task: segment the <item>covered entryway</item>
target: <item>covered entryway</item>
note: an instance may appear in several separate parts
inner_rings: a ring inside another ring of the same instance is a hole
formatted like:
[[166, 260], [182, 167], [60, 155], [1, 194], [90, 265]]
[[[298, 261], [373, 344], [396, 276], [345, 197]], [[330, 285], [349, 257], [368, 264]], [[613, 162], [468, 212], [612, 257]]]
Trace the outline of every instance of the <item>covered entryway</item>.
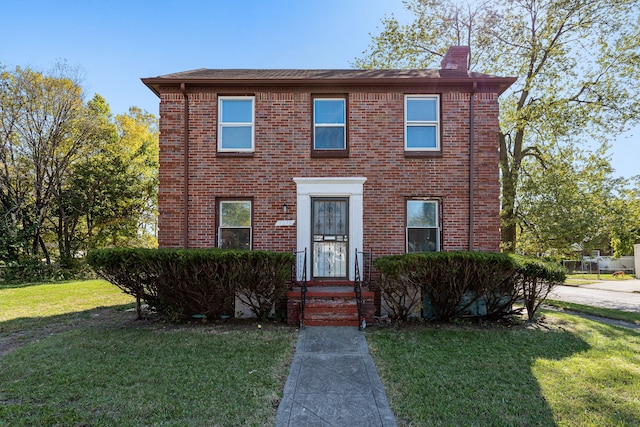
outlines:
[[355, 249], [362, 250], [363, 246], [363, 189], [366, 177], [301, 177], [293, 179], [297, 186], [297, 251], [307, 250], [309, 254], [306, 273], [308, 278], [342, 280], [354, 280], [353, 256]]
[[[287, 294], [287, 318], [292, 324], [299, 320], [301, 325], [316, 326], [360, 326], [361, 318], [373, 322], [374, 304], [374, 292], [367, 290], [356, 293], [355, 271], [357, 261], [359, 273], [363, 271], [363, 257], [355, 256], [356, 250], [363, 251], [363, 189], [366, 177], [302, 177], [293, 179], [297, 186], [297, 252], [306, 253], [306, 261], [301, 262], [305, 257], [298, 257], [296, 271], [298, 281], [304, 276], [304, 286], [294, 287]], [[361, 285], [362, 275], [357, 283]]]

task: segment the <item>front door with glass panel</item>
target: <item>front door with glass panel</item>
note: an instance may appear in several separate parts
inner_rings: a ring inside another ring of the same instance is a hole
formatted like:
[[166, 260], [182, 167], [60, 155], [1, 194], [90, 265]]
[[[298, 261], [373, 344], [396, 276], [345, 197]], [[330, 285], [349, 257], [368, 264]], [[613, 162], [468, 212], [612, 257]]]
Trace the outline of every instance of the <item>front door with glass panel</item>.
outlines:
[[318, 279], [328, 278], [337, 279], [346, 279], [348, 275], [348, 198], [319, 198], [312, 198], [312, 246], [313, 262], [312, 277]]

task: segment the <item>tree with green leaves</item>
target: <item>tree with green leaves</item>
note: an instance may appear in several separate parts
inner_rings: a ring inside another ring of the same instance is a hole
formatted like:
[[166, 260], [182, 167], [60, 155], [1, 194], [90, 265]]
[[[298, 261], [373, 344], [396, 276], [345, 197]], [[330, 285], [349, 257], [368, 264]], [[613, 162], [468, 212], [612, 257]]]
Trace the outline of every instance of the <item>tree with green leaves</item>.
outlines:
[[50, 212], [57, 184], [67, 176], [83, 145], [93, 138], [95, 127], [93, 122], [86, 114], [77, 72], [63, 64], [56, 66], [52, 72], [45, 74], [29, 69], [18, 68], [13, 72], [2, 71], [1, 82], [0, 159], [2, 169], [0, 193], [6, 219], [4, 223], [9, 225], [9, 231], [16, 243], [21, 242], [21, 250], [29, 256], [43, 256], [50, 261], [49, 250], [43, 238], [46, 220]]
[[614, 256], [634, 255], [634, 244], [640, 243], [640, 176], [635, 177], [621, 189], [617, 198], [610, 203], [610, 221], [608, 222], [610, 239], [610, 244], [614, 251]]
[[454, 0], [407, 0], [404, 4], [416, 19], [405, 25], [392, 16], [384, 19], [382, 31], [374, 36], [370, 48], [353, 63], [358, 68], [436, 68], [450, 45], [468, 45], [471, 49], [469, 67], [487, 73], [518, 77], [518, 81], [502, 96], [499, 140], [502, 191], [501, 234], [503, 249], [512, 253], [516, 249], [518, 220], [517, 203], [523, 165], [526, 160], [544, 161], [546, 147], [570, 142], [594, 144], [598, 147], [640, 119], [640, 66], [640, 0], [499, 0], [488, 2], [459, 3]]
[[105, 100], [99, 94], [86, 103], [77, 70], [63, 64], [46, 73], [20, 68], [10, 71], [0, 68], [0, 263], [15, 265], [26, 263], [37, 265], [44, 258], [48, 263], [58, 258], [63, 266], [70, 264], [80, 252], [94, 247], [131, 245], [142, 246], [156, 246], [155, 225], [157, 198], [158, 138], [157, 118], [133, 106], [126, 114], [113, 117]]
[[93, 248], [112, 246], [135, 246], [152, 247], [157, 245], [155, 230], [157, 202], [158, 140], [157, 121], [154, 116], [135, 107], [131, 108], [128, 113], [112, 117], [107, 102], [97, 94], [87, 105], [101, 124], [101, 138], [93, 145], [87, 148], [87, 156], [75, 163], [69, 180], [62, 186], [59, 194], [57, 214], [51, 222], [56, 231], [61, 259], [73, 259], [81, 251]]
[[545, 147], [545, 151], [539, 160], [525, 159], [523, 163], [517, 208], [518, 216], [518, 250], [528, 254], [542, 253], [559, 258], [580, 252], [587, 253], [594, 249], [608, 249], [610, 242], [611, 225], [616, 220], [612, 206], [618, 202], [620, 195], [624, 190], [627, 180], [614, 177], [607, 155], [607, 145], [591, 152], [572, 145], [566, 144], [562, 146], [553, 145]]

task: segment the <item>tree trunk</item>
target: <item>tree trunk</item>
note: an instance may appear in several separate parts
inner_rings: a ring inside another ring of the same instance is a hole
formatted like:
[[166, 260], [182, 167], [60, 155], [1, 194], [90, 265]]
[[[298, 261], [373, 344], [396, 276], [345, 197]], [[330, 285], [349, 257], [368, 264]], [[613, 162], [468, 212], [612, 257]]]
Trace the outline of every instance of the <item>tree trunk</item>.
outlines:
[[510, 164], [510, 158], [506, 140], [507, 135], [500, 133], [500, 158], [501, 180], [502, 191], [501, 198], [501, 210], [500, 214], [501, 218], [501, 244], [503, 252], [511, 253], [515, 253], [516, 241], [516, 222], [515, 207], [517, 176], [517, 172], [514, 165]]

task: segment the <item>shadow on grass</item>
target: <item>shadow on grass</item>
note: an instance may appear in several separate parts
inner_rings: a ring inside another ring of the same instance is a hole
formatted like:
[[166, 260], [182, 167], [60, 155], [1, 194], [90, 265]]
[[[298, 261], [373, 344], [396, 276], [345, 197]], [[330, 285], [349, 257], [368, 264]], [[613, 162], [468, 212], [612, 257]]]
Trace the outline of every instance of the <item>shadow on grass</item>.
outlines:
[[559, 360], [590, 349], [589, 344], [569, 331], [537, 329], [503, 330], [470, 330], [445, 327], [414, 330], [381, 330], [369, 333], [367, 337], [377, 366], [386, 388], [391, 405], [401, 424], [438, 426], [459, 425], [518, 425], [555, 426], [554, 415], [531, 369], [538, 359]]
[[15, 289], [26, 288], [36, 286], [57, 285], [74, 282], [76, 280], [62, 280], [64, 281], [41, 282], [24, 283], [20, 282], [16, 282], [0, 283], [0, 290], [7, 289]]
[[[105, 307], [98, 307], [86, 310], [48, 316], [36, 317], [21, 317], [0, 322], [0, 356], [20, 345], [48, 336], [80, 327], [111, 327], [135, 321], [135, 302]], [[131, 309], [132, 312], [125, 315], [122, 313]]]

